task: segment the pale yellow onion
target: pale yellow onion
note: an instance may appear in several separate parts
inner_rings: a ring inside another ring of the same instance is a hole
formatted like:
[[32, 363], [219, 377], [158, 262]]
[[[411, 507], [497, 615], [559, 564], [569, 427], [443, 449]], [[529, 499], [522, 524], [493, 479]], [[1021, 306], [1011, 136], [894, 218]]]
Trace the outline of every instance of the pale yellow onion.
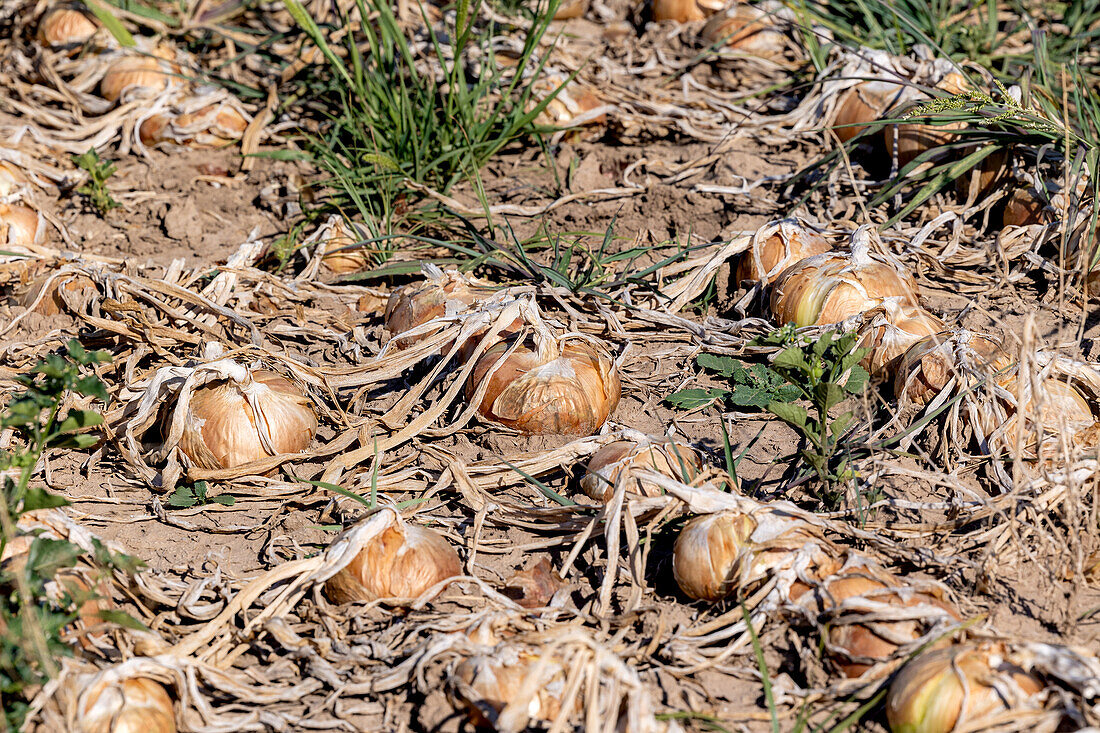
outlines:
[[445, 537], [434, 531], [405, 521], [394, 511], [387, 509], [367, 521], [380, 526], [367, 526], [364, 533], [348, 532], [347, 537], [355, 543], [356, 553], [351, 561], [325, 582], [324, 589], [329, 598], [338, 603], [361, 601], [368, 602], [384, 599], [409, 600], [418, 598], [434, 585], [448, 578], [462, 574], [461, 562], [457, 553]]
[[916, 404], [925, 404], [941, 393], [952, 378], [957, 378], [958, 387], [965, 388], [976, 385], [980, 380], [1001, 372], [1012, 364], [1013, 360], [1004, 349], [1000, 340], [992, 336], [960, 329], [923, 338], [908, 349], [898, 362], [894, 382], [895, 398], [905, 397]]
[[1003, 724], [1012, 721], [1005, 713], [1026, 704], [1027, 699], [1043, 690], [1042, 681], [1007, 659], [1005, 647], [995, 642], [929, 651], [906, 664], [892, 683], [886, 701], [887, 718], [893, 733], [949, 733], [955, 729], [978, 730], [998, 720]]
[[82, 45], [96, 33], [97, 29], [96, 21], [81, 11], [71, 7], [58, 7], [47, 12], [40, 20], [36, 39], [41, 43], [51, 47], [73, 47]]
[[874, 316], [859, 329], [863, 336], [859, 347], [871, 349], [861, 362], [872, 376], [889, 376], [893, 374], [896, 363], [911, 346], [921, 339], [944, 331], [946, 327], [941, 320], [918, 305], [911, 305], [896, 297], [884, 298], [881, 308], [873, 311]]
[[114, 60], [100, 81], [100, 95], [109, 101], [116, 101], [125, 96], [150, 96], [168, 88], [179, 71], [178, 67], [169, 62], [171, 51], [166, 48], [158, 48], [150, 55], [124, 56]]
[[44, 217], [30, 207], [19, 205], [0, 204], [0, 245], [25, 247], [36, 244], [41, 244], [45, 239], [46, 230]]
[[917, 285], [912, 276], [885, 259], [871, 253], [869, 246], [860, 236], [861, 227], [854, 236], [850, 252], [825, 253], [805, 259], [784, 270], [774, 282], [770, 302], [772, 313], [776, 321], [782, 324], [793, 323], [797, 326], [824, 325], [836, 323], [879, 306], [884, 298], [896, 296], [908, 305], [919, 306]]
[[767, 284], [789, 266], [809, 257], [826, 253], [832, 249], [830, 244], [822, 235], [795, 219], [784, 219], [770, 222], [759, 228], [754, 234], [749, 249], [742, 254], [737, 266], [736, 275], [737, 282], [760, 281]]
[[668, 20], [683, 23], [702, 20], [726, 7], [728, 0], [653, 0], [653, 19], [658, 22]]
[[144, 677], [132, 677], [120, 680], [111, 674], [102, 672], [82, 691], [79, 698], [76, 724], [78, 733], [173, 733], [177, 730], [172, 699], [160, 683]]
[[721, 43], [725, 47], [763, 58], [770, 58], [782, 55], [786, 47], [786, 37], [774, 24], [771, 13], [755, 6], [738, 2], [722, 12], [712, 16], [702, 30], [701, 35], [704, 41], [710, 45]]
[[[621, 475], [636, 469], [650, 470], [689, 484], [703, 469], [703, 461], [698, 452], [686, 444], [666, 438], [646, 437], [638, 440], [618, 440], [603, 446], [592, 455], [588, 462], [586, 475], [580, 481], [581, 488], [589, 497], [603, 502], [610, 499]], [[628, 492], [646, 496], [657, 496], [663, 493], [661, 486], [640, 477], [632, 477], [628, 474]]]
[[[1018, 440], [1022, 441], [1023, 448], [1029, 454], [1034, 454], [1036, 446], [1035, 431], [1041, 427], [1042, 458], [1055, 457], [1062, 449], [1059, 438], [1065, 438], [1066, 445], [1077, 443], [1076, 436], [1083, 433], [1097, 422], [1089, 402], [1079, 389], [1071, 383], [1050, 376], [1040, 383], [1041, 394], [1036, 396], [1030, 380], [1025, 380], [1022, 384], [1014, 373], [999, 380], [999, 385], [1017, 401], [1017, 406], [1002, 427], [985, 419], [983, 426], [987, 436], [993, 431], [1010, 451], [1015, 451]], [[1025, 433], [1018, 435], [1022, 415]]]
[[621, 394], [621, 386], [617, 367], [605, 348], [587, 340], [568, 338], [559, 344], [552, 338], [542, 338], [532, 345], [530, 338], [513, 349], [511, 342], [500, 342], [488, 348], [475, 365], [466, 386], [466, 400], [473, 400], [479, 387], [487, 380], [487, 388], [476, 409], [483, 418], [526, 434], [591, 435], [598, 431], [618, 404]]
[[[944, 618], [958, 620], [959, 614], [951, 605], [935, 595], [905, 589], [903, 581], [879, 568], [870, 566], [861, 568], [852, 568], [826, 578], [813, 588], [801, 594], [792, 593], [792, 599], [819, 616], [818, 623], [828, 629], [828, 652], [831, 660], [845, 677], [853, 678], [861, 676], [877, 664], [891, 659], [900, 647], [900, 642], [915, 642], [924, 635], [926, 624], [919, 618], [875, 619], [874, 615], [884, 611], [927, 607], [929, 624]], [[844, 619], [845, 610], [858, 617], [858, 622]]]
[[743, 565], [751, 556], [750, 538], [757, 525], [750, 515], [734, 512], [720, 512], [694, 517], [684, 525], [675, 543], [673, 553], [673, 572], [678, 585], [687, 596], [697, 600], [717, 601], [727, 597], [740, 586], [744, 573]]
[[[561, 710], [561, 699], [565, 684], [565, 671], [561, 663], [553, 658], [542, 658], [534, 651], [504, 643], [499, 645], [489, 653], [466, 658], [454, 671], [451, 682], [459, 700], [468, 710], [471, 722], [477, 726], [494, 728], [497, 717], [509, 703], [523, 702], [520, 697], [526, 683], [528, 694], [524, 711], [530, 721], [552, 722]], [[533, 675], [539, 675], [534, 681], [527, 682]]]
[[[441, 271], [436, 268], [427, 268], [425, 282], [407, 285], [393, 292], [387, 302], [384, 317], [385, 328], [393, 338], [409, 330], [427, 323], [436, 318], [467, 312], [478, 302], [490, 297], [495, 291], [489, 282], [464, 274], [456, 270]], [[395, 345], [399, 348], [405, 348], [425, 336], [395, 338]]]
[[322, 259], [322, 267], [336, 274], [344, 274], [364, 270], [370, 263], [369, 250], [358, 245], [368, 237], [354, 224], [348, 224], [343, 218], [337, 218], [325, 239], [326, 252]]
[[[883, 129], [887, 151], [895, 150], [895, 133], [896, 135], [896, 151], [899, 165], [904, 166], [925, 151], [944, 145], [955, 139], [957, 131], [967, 128], [966, 122], [955, 122], [941, 125], [910, 123], [895, 125], [888, 125]], [[969, 84], [964, 76], [955, 71], [950, 71], [935, 86], [951, 95], [958, 95], [969, 89]]]
[[[191, 397], [179, 447], [195, 466], [206, 469], [232, 468], [273, 455], [300, 452], [309, 446], [319, 425], [311, 400], [294, 384], [280, 375], [265, 371], [253, 371], [241, 382], [230, 379], [200, 386]], [[260, 425], [265, 429], [273, 451], [266, 450]], [[255, 409], [247, 401], [251, 396]]]

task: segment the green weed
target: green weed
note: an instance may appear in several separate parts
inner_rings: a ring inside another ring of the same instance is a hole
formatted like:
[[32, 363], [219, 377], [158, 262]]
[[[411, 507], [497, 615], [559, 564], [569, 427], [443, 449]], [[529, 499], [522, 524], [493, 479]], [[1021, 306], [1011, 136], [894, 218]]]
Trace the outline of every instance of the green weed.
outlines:
[[111, 195], [106, 186], [107, 182], [117, 170], [113, 162], [102, 160], [94, 148], [80, 155], [72, 156], [73, 163], [88, 173], [89, 180], [75, 191], [85, 196], [90, 204], [101, 217], [120, 205]]

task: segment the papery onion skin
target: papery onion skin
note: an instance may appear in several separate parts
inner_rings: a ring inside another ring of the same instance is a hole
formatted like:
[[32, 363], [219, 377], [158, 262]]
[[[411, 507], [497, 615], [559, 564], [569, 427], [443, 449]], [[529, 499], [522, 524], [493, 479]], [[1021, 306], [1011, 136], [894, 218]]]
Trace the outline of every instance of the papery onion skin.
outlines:
[[158, 93], [168, 87], [176, 70], [161, 57], [167, 51], [159, 50], [155, 55], [126, 56], [114, 61], [100, 82], [100, 94], [103, 98], [113, 102], [118, 100], [126, 93], [139, 93], [146, 96]]
[[[247, 402], [240, 386], [229, 380], [199, 387], [192, 396], [179, 447], [195, 466], [205, 469], [224, 469], [233, 468], [269, 456], [261, 441], [254, 414]], [[266, 371], [252, 371], [251, 377], [254, 382], [272, 444], [278, 454], [301, 452], [309, 446], [317, 430], [318, 424], [311, 400], [294, 384], [280, 375]]]
[[45, 222], [39, 213], [27, 206], [0, 204], [0, 244], [23, 247], [42, 243], [45, 238]]
[[139, 128], [139, 135], [143, 144], [150, 146], [166, 143], [172, 143], [202, 149], [221, 147], [240, 139], [247, 127], [248, 122], [233, 106], [222, 104], [212, 104], [193, 112], [173, 116], [169, 114], [156, 114], [143, 121]]
[[876, 258], [865, 251], [851, 253], [829, 253], [808, 258], [789, 267], [775, 279], [771, 296], [771, 310], [778, 323], [793, 323], [798, 327], [833, 324], [876, 307], [887, 297], [899, 297], [905, 304], [919, 306], [917, 285], [912, 276], [887, 262]]
[[93, 19], [78, 10], [68, 7], [61, 7], [47, 12], [40, 21], [37, 36], [39, 42], [50, 47], [59, 48], [80, 46], [89, 40], [97, 31], [97, 26]]
[[882, 118], [885, 112], [903, 100], [906, 89], [900, 84], [891, 81], [872, 79], [855, 85], [845, 92], [839, 101], [832, 129], [843, 144], [860, 135], [872, 123]]
[[982, 376], [991, 376], [1009, 367], [1014, 361], [1004, 349], [1000, 340], [988, 335], [959, 330], [946, 332], [921, 339], [908, 349], [898, 362], [894, 383], [895, 397], [900, 400], [903, 396], [913, 403], [923, 405], [942, 392], [951, 378], [958, 373], [959, 366], [954, 363], [955, 351], [964, 350], [967, 362], [966, 367], [976, 372], [964, 374], [969, 385]]
[[[395, 336], [442, 316], [467, 310], [477, 302], [489, 297], [495, 292], [487, 283], [454, 271], [445, 271], [440, 278], [429, 278], [426, 282], [407, 285], [393, 292], [385, 307], [384, 326], [391, 336]], [[394, 343], [400, 348], [404, 348], [422, 337], [399, 339]]]
[[0, 159], [0, 197], [5, 197], [10, 196], [28, 183], [28, 177], [19, 167], [14, 164]]
[[554, 20], [565, 20], [583, 17], [587, 11], [589, 4], [589, 0], [564, 0], [560, 5], [554, 16]]
[[[1018, 399], [1023, 398], [1023, 406], [1017, 408], [1004, 424], [1000, 437], [1008, 449], [1014, 451], [1018, 440], [1022, 441], [1025, 450], [1035, 448], [1034, 429], [1041, 420], [1044, 437], [1053, 437], [1049, 445], [1044, 445], [1042, 452], [1044, 458], [1056, 458], [1063, 451], [1056, 438], [1065, 431], [1065, 436], [1075, 443], [1074, 439], [1097, 422], [1088, 400], [1074, 385], [1052, 377], [1041, 382], [1042, 396], [1038, 401], [1032, 391], [1030, 382], [1025, 382], [1025, 389], [1020, 393], [1017, 375], [1009, 375], [999, 380], [1001, 387]], [[1025, 432], [1022, 436], [1018, 435], [1021, 413], [1024, 417]], [[987, 435], [999, 426], [988, 422], [984, 427]]]
[[657, 22], [669, 20], [684, 23], [702, 20], [724, 8], [726, 4], [725, 0], [653, 0], [653, 19]]
[[146, 678], [134, 677], [119, 682], [105, 678], [93, 683], [91, 687], [82, 694], [77, 719], [77, 732], [82, 733], [176, 733], [176, 729], [172, 699], [160, 683]]
[[[982, 719], [1001, 713], [1044, 689], [1041, 681], [1021, 668], [1004, 660], [1001, 645], [990, 645], [983, 647], [957, 647], [926, 652], [905, 665], [892, 683], [886, 702], [887, 717], [892, 733], [948, 733], [963, 725], [969, 730], [982, 729]], [[1007, 701], [989, 683], [994, 673], [1002, 682], [1001, 689], [1012, 693]]]
[[761, 281], [766, 285], [786, 268], [809, 257], [829, 252], [833, 248], [824, 237], [793, 219], [772, 222], [757, 231], [748, 250], [741, 255], [736, 272], [736, 282]]
[[680, 589], [690, 598], [714, 602], [726, 598], [737, 589], [742, 579], [742, 564], [749, 550], [748, 543], [757, 523], [748, 515], [735, 512], [720, 512], [693, 518], [684, 525], [675, 543], [673, 553], [673, 572]]
[[492, 345], [477, 361], [466, 386], [466, 400], [472, 401], [480, 385], [487, 380], [487, 388], [477, 408], [483, 418], [529, 435], [591, 435], [598, 431], [618, 404], [621, 394], [621, 385], [617, 369], [609, 355], [599, 348], [585, 341], [571, 340], [561, 347], [558, 357], [546, 361], [536, 348], [523, 343], [505, 358], [511, 346], [507, 341]]
[[[885, 126], [884, 131], [887, 151], [894, 149], [894, 132], [896, 128], [896, 151], [899, 165], [903, 166], [911, 162], [919, 155], [927, 150], [947, 144], [956, 138], [956, 132], [966, 128], [966, 122], [955, 122], [942, 125], [935, 125], [924, 123], [910, 123]], [[957, 72], [950, 72], [936, 84], [937, 88], [951, 95], [961, 94], [970, 88], [966, 78]]]
[[[476, 726], [494, 728], [495, 719], [507, 705], [517, 699], [527, 677], [536, 671], [541, 661], [538, 657], [522, 651], [494, 649], [492, 653], [466, 659], [455, 669], [454, 679], [459, 680], [477, 695], [477, 699], [469, 699], [469, 692], [460, 693], [460, 698], [469, 711], [471, 723]], [[562, 665], [552, 660], [543, 662], [540, 683], [534, 689], [526, 709], [528, 718], [535, 721], [552, 722], [561, 711], [560, 693], [564, 689], [565, 675]]]
[[768, 12], [751, 5], [738, 3], [724, 11], [711, 17], [701, 32], [702, 38], [709, 44], [722, 43], [725, 47], [763, 58], [772, 58], [782, 55], [786, 45], [785, 35], [773, 25]]
[[866, 330], [859, 347], [871, 349], [861, 362], [873, 377], [888, 377], [894, 373], [897, 363], [905, 352], [920, 339], [943, 332], [946, 327], [942, 320], [918, 306], [911, 305], [887, 298], [883, 305], [884, 310], [883, 317], [872, 322]]
[[1043, 223], [1050, 220], [1044, 203], [1039, 196], [1027, 187], [1018, 187], [1011, 193], [1005, 205], [1002, 217], [1003, 226], [1024, 226]]
[[325, 583], [325, 591], [329, 598], [338, 603], [375, 601], [381, 599], [415, 599], [437, 583], [462, 573], [461, 562], [456, 551], [442, 535], [430, 529], [399, 521], [369, 540], [350, 563]]
[[[38, 301], [34, 311], [46, 316], [56, 315], [66, 310], [66, 304], [61, 293], [62, 289], [70, 294], [97, 290], [94, 282], [87, 276], [80, 274], [63, 275], [56, 277], [52, 281], [49, 274], [40, 276], [30, 283], [26, 290], [19, 297], [20, 304], [25, 308], [29, 308]], [[49, 293], [39, 298], [48, 283], [51, 289]]]
[[[603, 446], [592, 455], [587, 465], [587, 473], [580, 483], [585, 494], [596, 500], [606, 502], [611, 498], [620, 475], [631, 468], [652, 470], [679, 481], [690, 483], [702, 470], [703, 462], [698, 452], [687, 445], [672, 440], [643, 444], [630, 440], [619, 440]], [[638, 478], [629, 478], [627, 491], [645, 496], [658, 496], [663, 493], [661, 487], [651, 482]]]

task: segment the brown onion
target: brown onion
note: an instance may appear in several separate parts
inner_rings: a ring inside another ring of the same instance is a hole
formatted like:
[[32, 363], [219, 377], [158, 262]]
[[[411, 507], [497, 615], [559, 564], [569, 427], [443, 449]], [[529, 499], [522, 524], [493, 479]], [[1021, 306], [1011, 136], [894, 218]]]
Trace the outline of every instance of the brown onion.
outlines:
[[757, 230], [753, 236], [750, 248], [741, 255], [736, 272], [736, 282], [759, 281], [767, 285], [786, 268], [809, 257], [829, 252], [832, 248], [828, 241], [819, 233], [803, 224], [798, 219], [784, 219], [770, 222]]
[[0, 245], [26, 247], [44, 242], [46, 229], [45, 220], [39, 213], [27, 206], [17, 205], [0, 204]]
[[166, 60], [171, 57], [171, 52], [166, 49], [158, 49], [151, 55], [124, 56], [114, 61], [100, 81], [100, 95], [109, 101], [117, 101], [125, 95], [151, 96], [167, 88], [179, 70]]
[[763, 58], [781, 56], [786, 46], [786, 37], [773, 23], [771, 13], [755, 6], [738, 2], [724, 11], [711, 17], [701, 32], [702, 38], [710, 45], [721, 43], [725, 47]]
[[[425, 268], [426, 282], [407, 285], [393, 292], [386, 305], [384, 323], [386, 330], [394, 337], [443, 316], [466, 312], [476, 303], [490, 297], [495, 291], [488, 282], [462, 273], [456, 270], [441, 271], [434, 267]], [[405, 348], [425, 336], [403, 338], [395, 338], [395, 345], [399, 348]]]
[[889, 376], [893, 374], [898, 361], [911, 346], [921, 339], [945, 331], [945, 325], [941, 320], [918, 305], [911, 305], [896, 297], [884, 298], [881, 309], [866, 315], [874, 314], [860, 329], [864, 336], [859, 347], [871, 349], [861, 362], [872, 376]]
[[684, 23], [702, 20], [726, 7], [726, 0], [653, 0], [653, 19], [658, 22], [669, 20]]
[[[509, 703], [526, 703], [525, 715], [529, 721], [551, 722], [560, 714], [565, 681], [565, 671], [561, 663], [552, 658], [542, 658], [533, 652], [503, 642], [488, 653], [467, 658], [454, 670], [452, 684], [460, 701], [469, 711], [471, 722], [477, 726], [495, 728], [495, 721]], [[528, 697], [522, 700], [520, 696], [528, 679], [537, 673], [536, 684], [527, 684]]]
[[917, 285], [912, 276], [879, 256], [871, 254], [864, 226], [854, 234], [850, 253], [841, 252], [818, 255], [802, 260], [783, 271], [774, 282], [770, 303], [773, 316], [778, 323], [793, 323], [797, 326], [824, 325], [836, 323], [879, 306], [884, 298], [895, 296], [908, 305], [919, 306]]
[[[35, 312], [48, 316], [56, 315], [67, 309], [62, 293], [76, 294], [93, 293], [98, 291], [95, 284], [88, 276], [81, 274], [70, 274], [56, 275], [46, 274], [35, 279], [19, 297], [19, 302], [23, 307], [28, 308], [35, 306]], [[43, 295], [43, 290], [47, 287], [51, 288], [49, 292]]]
[[890, 687], [886, 702], [887, 718], [893, 733], [948, 733], [958, 729], [977, 730], [997, 721], [1008, 722], [1002, 714], [1019, 706], [1043, 689], [1042, 681], [1008, 660], [1005, 647], [995, 642], [928, 651], [904, 666]]
[[885, 113], [907, 97], [906, 89], [901, 83], [880, 79], [871, 79], [857, 84], [844, 92], [839, 101], [832, 125], [833, 130], [842, 143], [846, 143], [860, 134], [872, 123], [882, 118]]
[[301, 452], [309, 446], [318, 427], [317, 418], [310, 399], [294, 384], [280, 375], [266, 371], [251, 371], [240, 381], [228, 379], [198, 387], [191, 397], [179, 447], [195, 466], [205, 469], [232, 468], [273, 455]]
[[394, 510], [386, 508], [344, 535], [353, 545], [354, 557], [324, 584], [325, 593], [336, 603], [345, 603], [360, 601], [370, 602], [382, 599], [407, 601], [418, 598], [433, 586], [448, 578], [463, 574], [461, 562], [456, 551], [442, 535], [430, 529], [406, 522]]
[[[966, 122], [955, 122], [942, 125], [935, 125], [924, 123], [909, 123], [885, 126], [884, 131], [887, 151], [894, 150], [895, 135], [896, 131], [896, 149], [899, 165], [904, 166], [925, 151], [944, 145], [955, 139], [957, 131], [967, 128]], [[961, 94], [970, 88], [966, 78], [957, 72], [951, 70], [935, 86], [951, 95]]]
[[604, 348], [590, 341], [569, 337], [560, 342], [551, 337], [545, 337], [532, 344], [529, 338], [514, 348], [511, 342], [501, 342], [490, 347], [478, 360], [466, 385], [466, 399], [471, 402], [484, 381], [488, 386], [476, 408], [483, 418], [527, 434], [590, 435], [598, 431], [618, 404], [621, 394], [621, 386], [617, 366]]
[[957, 377], [963, 388], [976, 385], [980, 379], [989, 377], [1009, 367], [1014, 361], [1004, 349], [1000, 340], [991, 336], [963, 330], [956, 330], [923, 338], [910, 347], [898, 362], [894, 385], [895, 396], [900, 399], [904, 395], [912, 402], [923, 405], [941, 393], [953, 377]]
[[82, 45], [92, 37], [97, 31], [96, 22], [90, 17], [79, 10], [69, 7], [59, 7], [47, 12], [40, 21], [37, 34], [37, 39], [40, 43], [52, 47], [74, 47]]
[[1050, 220], [1050, 215], [1043, 200], [1032, 188], [1024, 187], [1017, 187], [1010, 195], [1005, 205], [1002, 217], [1003, 226], [1025, 226], [1035, 224], [1045, 223]]
[[[1037, 396], [1029, 379], [1021, 383], [1015, 374], [1000, 378], [998, 385], [1012, 395], [1017, 404], [1003, 426], [989, 420], [984, 420], [983, 428], [987, 436], [996, 430], [999, 438], [1011, 452], [1016, 450], [1018, 440], [1022, 441], [1025, 452], [1031, 457], [1036, 453], [1035, 430], [1041, 429], [1039, 444], [1042, 458], [1054, 458], [1063, 449], [1058, 438], [1066, 438], [1068, 443], [1089, 447], [1089, 440], [1081, 441], [1077, 439], [1097, 422], [1088, 400], [1075, 385], [1052, 376], [1042, 380], [1039, 386], [1041, 394]], [[1024, 426], [1024, 435], [1018, 435], [1022, 418]]]
[[613, 495], [617, 482], [624, 472], [629, 473], [627, 491], [644, 496], [658, 496], [663, 493], [661, 487], [640, 477], [631, 476], [635, 469], [650, 470], [689, 484], [702, 470], [703, 462], [698, 452], [689, 446], [671, 439], [644, 436], [636, 440], [619, 440], [604, 445], [591, 456], [587, 466], [587, 472], [579, 484], [587, 496], [599, 501], [608, 501]]
[[238, 110], [229, 104], [219, 103], [205, 106], [195, 111], [175, 115], [164, 113], [157, 114], [144, 120], [138, 129], [142, 144], [151, 146], [163, 143], [173, 143], [200, 149], [221, 147], [240, 139], [247, 127], [248, 121]]
[[578, 18], [582, 17], [587, 11], [589, 4], [589, 0], [563, 0], [554, 15], [554, 20], [564, 20]]
[[148, 678], [135, 677], [119, 680], [107, 670], [97, 676], [80, 694], [77, 713], [77, 732], [82, 733], [175, 733], [177, 729], [172, 699], [161, 684]]

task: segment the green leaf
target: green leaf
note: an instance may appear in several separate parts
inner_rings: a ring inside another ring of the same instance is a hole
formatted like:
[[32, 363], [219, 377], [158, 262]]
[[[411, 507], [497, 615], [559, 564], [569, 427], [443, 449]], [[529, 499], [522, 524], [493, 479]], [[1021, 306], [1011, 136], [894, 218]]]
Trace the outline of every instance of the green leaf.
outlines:
[[766, 405], [766, 409], [777, 417], [799, 428], [804, 428], [806, 425], [808, 414], [805, 408], [797, 404], [774, 401]]
[[70, 503], [67, 499], [59, 495], [50, 493], [43, 488], [35, 486], [27, 489], [23, 504], [22, 511], [27, 512], [39, 509], [53, 508], [70, 505]]
[[210, 498], [211, 501], [227, 506], [231, 506], [235, 504], [236, 498], [231, 495], [222, 494]]
[[711, 389], [703, 389], [695, 388], [682, 390], [666, 397], [665, 401], [676, 408], [690, 410], [709, 405], [730, 393], [726, 390], [717, 388]]
[[182, 508], [188, 508], [193, 506], [197, 503], [197, 499], [194, 494], [191, 488], [183, 485], [179, 485], [174, 492], [168, 499], [168, 504], [173, 507]]
[[818, 385], [815, 391], [815, 402], [822, 406], [825, 411], [840, 403], [846, 396], [845, 391], [837, 384], [830, 382], [825, 382]]
[[802, 350], [796, 346], [792, 346], [779, 353], [772, 361], [772, 365], [776, 367], [808, 371], [809, 367]]
[[721, 376], [728, 378], [737, 376], [745, 371], [744, 365], [739, 361], [731, 357], [703, 353], [698, 355], [696, 360], [698, 365], [703, 368], [715, 372]]
[[857, 364], [852, 366], [847, 379], [844, 384], [844, 390], [851, 394], [856, 394], [862, 392], [867, 384], [869, 379], [869, 374], [863, 367]]
[[73, 390], [84, 396], [96, 398], [105, 403], [110, 403], [110, 397], [103, 382], [96, 375], [88, 375], [76, 380], [73, 385]]
[[136, 44], [132, 36], [115, 15], [98, 0], [86, 0], [86, 4], [91, 11], [123, 47], [134, 47]]
[[25, 572], [28, 578], [48, 579], [53, 577], [58, 570], [72, 566], [82, 553], [81, 548], [70, 542], [63, 540], [54, 540], [42, 537], [37, 537], [32, 544], [28, 554]]
[[101, 437], [95, 434], [81, 433], [68, 435], [56, 436], [48, 441], [50, 447], [80, 450], [88, 448], [100, 442]]
[[104, 423], [104, 418], [98, 412], [87, 410], [70, 410], [64, 419], [56, 425], [55, 432], [59, 434], [63, 433], [74, 432], [83, 429], [100, 425]]
[[140, 621], [124, 611], [109, 609], [100, 609], [95, 613], [100, 619], [106, 622], [116, 624], [124, 628], [145, 631], [149, 631], [149, 628]]

